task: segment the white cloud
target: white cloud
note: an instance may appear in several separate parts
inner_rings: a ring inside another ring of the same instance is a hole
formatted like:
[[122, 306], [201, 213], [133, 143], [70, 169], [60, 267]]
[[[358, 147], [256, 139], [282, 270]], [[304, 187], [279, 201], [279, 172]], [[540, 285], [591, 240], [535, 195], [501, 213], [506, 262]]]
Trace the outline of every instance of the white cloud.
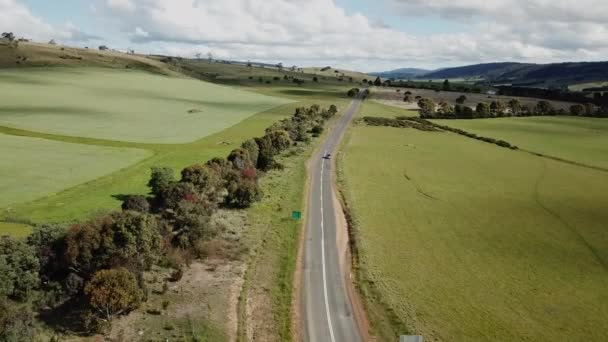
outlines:
[[4, 32], [8, 31], [12, 32], [18, 37], [23, 37], [40, 41], [47, 41], [51, 39], [73, 42], [78, 42], [99, 39], [99, 37], [88, 34], [80, 30], [72, 22], [66, 22], [62, 27], [55, 27], [47, 23], [42, 19], [33, 15], [28, 8], [14, 0], [0, 0], [0, 31]]
[[489, 0], [389, 0], [404, 15], [438, 15], [459, 21], [470, 26], [469, 32], [422, 35], [414, 35], [394, 30], [360, 14], [348, 14], [331, 0], [296, 1], [292, 0], [171, 0], [107, 0], [107, 6], [115, 11], [120, 1], [123, 11], [113, 12], [124, 32], [136, 32], [130, 36], [134, 43], [143, 44], [154, 42], [165, 45], [167, 52], [178, 51], [183, 55], [212, 51], [224, 58], [282, 61], [288, 64], [307, 63], [320, 65], [334, 63], [345, 66], [360, 66], [365, 70], [395, 66], [439, 66], [505, 60], [548, 62], [569, 59], [597, 59], [608, 50], [608, 29], [604, 23], [608, 21], [608, 2], [595, 0], [579, 0], [576, 6], [565, 0], [515, 0], [511, 1]]
[[121, 12], [133, 12], [136, 10], [136, 6], [134, 2], [130, 0], [107, 0], [106, 4], [110, 9]]

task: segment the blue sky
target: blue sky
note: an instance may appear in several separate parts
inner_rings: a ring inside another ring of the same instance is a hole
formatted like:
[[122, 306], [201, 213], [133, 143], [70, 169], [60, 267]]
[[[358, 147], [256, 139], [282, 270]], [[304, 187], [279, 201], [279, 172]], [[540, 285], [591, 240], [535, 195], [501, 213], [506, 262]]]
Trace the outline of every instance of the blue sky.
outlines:
[[0, 30], [41, 41], [53, 38], [62, 44], [82, 46], [105, 44], [117, 49], [133, 48], [142, 53], [159, 53], [192, 56], [196, 53], [211, 53], [218, 58], [235, 59], [248, 59], [299, 65], [325, 65], [369, 71], [408, 67], [434, 68], [495, 61], [550, 62], [582, 60], [600, 60], [608, 56], [608, 2], [604, 0], [578, 0], [575, 4], [567, 0], [512, 0], [508, 2], [500, 0], [366, 0], [170, 0], [0, 0]]

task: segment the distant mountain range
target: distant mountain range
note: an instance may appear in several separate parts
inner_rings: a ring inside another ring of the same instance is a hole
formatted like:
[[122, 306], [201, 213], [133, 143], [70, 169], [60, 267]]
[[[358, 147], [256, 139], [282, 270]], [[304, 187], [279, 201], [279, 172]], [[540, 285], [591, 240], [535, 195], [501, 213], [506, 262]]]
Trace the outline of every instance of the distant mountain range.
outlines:
[[368, 73], [374, 76], [378, 76], [382, 78], [407, 79], [415, 78], [432, 72], [432, 70], [421, 69], [415, 68], [401, 68], [396, 70], [381, 72]]
[[408, 68], [372, 74], [383, 78], [404, 79], [462, 79], [493, 84], [511, 84], [515, 86], [545, 87], [562, 86], [573, 84], [608, 80], [608, 62], [582, 62], [547, 64], [513, 63], [508, 62], [504, 63], [494, 63], [480, 64], [429, 71]]

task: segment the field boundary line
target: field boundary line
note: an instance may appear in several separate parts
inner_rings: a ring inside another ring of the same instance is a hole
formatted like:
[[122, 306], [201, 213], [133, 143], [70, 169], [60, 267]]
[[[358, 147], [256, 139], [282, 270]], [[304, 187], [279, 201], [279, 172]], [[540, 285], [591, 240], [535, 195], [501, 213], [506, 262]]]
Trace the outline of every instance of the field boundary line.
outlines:
[[536, 156], [564, 163], [576, 166], [583, 167], [599, 171], [608, 172], [608, 168], [605, 168], [586, 164], [557, 157], [525, 149], [520, 149], [520, 150], [533, 155]]

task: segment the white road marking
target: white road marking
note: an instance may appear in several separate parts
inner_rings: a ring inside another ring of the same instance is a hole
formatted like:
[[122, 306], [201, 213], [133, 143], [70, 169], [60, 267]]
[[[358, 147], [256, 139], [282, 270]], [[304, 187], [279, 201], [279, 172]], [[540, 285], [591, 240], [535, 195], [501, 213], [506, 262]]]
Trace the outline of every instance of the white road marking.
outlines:
[[[323, 200], [323, 183], [324, 167], [324, 163], [325, 159], [322, 159], [320, 188], [321, 192], [320, 198], [321, 212], [321, 240], [322, 262], [322, 271], [323, 285], [325, 306], [329, 329], [330, 334], [331, 342], [335, 342], [335, 340], [331, 318], [329, 307], [328, 297], [327, 282], [326, 270], [325, 253], [324, 228], [324, 223]], [[328, 155], [326, 150], [323, 156]]]

